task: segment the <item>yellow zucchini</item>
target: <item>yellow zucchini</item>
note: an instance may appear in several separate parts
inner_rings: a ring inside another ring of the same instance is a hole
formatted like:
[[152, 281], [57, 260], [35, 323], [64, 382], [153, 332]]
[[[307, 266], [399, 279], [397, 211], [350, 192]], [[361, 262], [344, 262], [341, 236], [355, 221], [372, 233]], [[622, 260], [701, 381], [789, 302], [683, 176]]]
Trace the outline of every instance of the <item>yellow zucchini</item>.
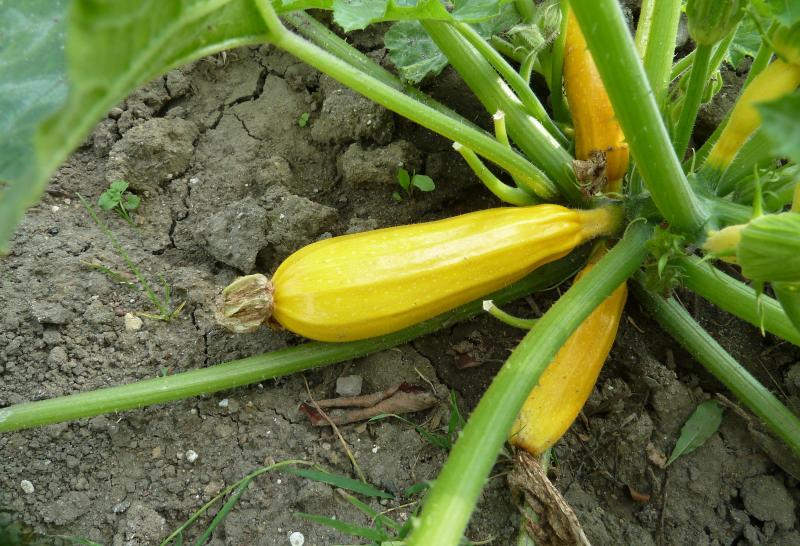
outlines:
[[[555, 443], [569, 428], [590, 396], [600, 372], [613, 344], [627, 296], [627, 286], [622, 284], [587, 317], [563, 345], [554, 359], [542, 374], [536, 387], [531, 391], [516, 420], [509, 435], [509, 442], [537, 456]], [[578, 279], [594, 266], [591, 262], [576, 278]]]
[[577, 246], [595, 237], [612, 233], [619, 224], [619, 210], [613, 207], [590, 210], [574, 210], [556, 205], [539, 205], [530, 207], [495, 208], [438, 221], [390, 228], [332, 238], [311, 244], [290, 256], [280, 265], [269, 284], [263, 275], [252, 275], [238, 279], [223, 291], [217, 317], [222, 325], [236, 332], [252, 331], [269, 318], [270, 307], [272, 319], [287, 329], [311, 339], [340, 342], [368, 338], [399, 330], [478, 298], [517, 280], [539, 266], [564, 256]]
[[604, 154], [606, 174], [609, 190], [618, 191], [621, 180], [628, 168], [629, 153], [623, 132], [616, 119], [615, 114], [600, 76], [574, 14], [570, 10], [568, 16], [564, 57], [564, 84], [575, 131], [575, 157], [579, 160], [590, 160], [598, 154]]
[[761, 118], [755, 104], [777, 99], [793, 91], [800, 83], [800, 67], [777, 58], [752, 80], [737, 101], [731, 113], [730, 118], [719, 138], [709, 153], [706, 163], [711, 168], [717, 171], [723, 171], [732, 161], [744, 143], [761, 123]]

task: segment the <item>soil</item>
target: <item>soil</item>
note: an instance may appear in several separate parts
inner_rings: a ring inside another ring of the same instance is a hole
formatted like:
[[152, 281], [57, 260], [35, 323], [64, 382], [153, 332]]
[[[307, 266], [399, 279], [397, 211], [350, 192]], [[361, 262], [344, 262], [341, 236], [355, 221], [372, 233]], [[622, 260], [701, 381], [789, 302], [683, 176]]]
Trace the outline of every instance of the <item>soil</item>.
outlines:
[[[437, 218], [495, 205], [446, 140], [394, 116], [278, 50], [264, 47], [238, 49], [173, 71], [136, 91], [107, 116], [55, 176], [43, 201], [29, 211], [13, 239], [11, 255], [0, 262], [0, 407], [190, 370], [299, 343], [294, 335], [265, 329], [250, 335], [232, 335], [215, 326], [211, 305], [217, 290], [242, 273], [274, 270], [282, 258], [309, 242], [334, 235]], [[315, 398], [334, 397], [337, 377], [359, 375], [367, 394], [406, 380], [433, 389], [444, 400], [452, 389], [467, 415], [522, 333], [484, 316], [389, 351], [304, 374], [176, 403], [0, 435], [0, 525], [21, 525], [41, 535], [73, 535], [114, 546], [156, 544], [223, 488], [264, 464], [287, 459], [313, 460], [340, 474], [355, 475], [341, 444], [329, 429], [313, 428], [297, 407], [306, 399], [306, 379]], [[789, 459], [752, 423], [728, 409], [719, 431], [694, 452], [663, 468], [682, 426], [698, 403], [725, 390], [630, 301], [616, 345], [583, 415], [556, 448], [552, 479], [574, 508], [592, 544], [800, 544], [796, 511], [800, 490]], [[352, 543], [354, 539], [296, 517], [298, 511], [368, 524], [332, 487], [289, 475], [267, 473], [254, 482], [211, 540], [210, 545], [288, 545], [291, 532], [302, 532], [307, 546]], [[402, 520], [410, 516], [404, 489], [434, 477], [447, 455], [404, 423], [388, 421], [340, 427], [369, 483], [398, 494], [398, 500], [371, 503]], [[795, 410], [800, 409], [800, 351], [684, 293], [687, 307], [745, 366]], [[80, 193], [92, 203], [115, 178], [125, 178], [143, 201], [132, 226], [111, 212], [101, 216], [151, 283], [162, 277], [174, 288], [174, 303], [187, 302], [176, 319], [168, 323], [145, 318], [140, 327], [125, 314], [155, 311], [142, 293], [86, 264], [99, 262], [121, 272], [125, 267], [76, 196]], [[509, 463], [501, 461], [486, 486], [468, 532], [469, 539], [512, 545], [520, 521], [504, 479]], [[428, 91], [480, 124], [489, 120], [456, 75], [449, 70], [428, 85]], [[399, 166], [433, 177], [437, 190], [393, 201]], [[558, 296], [553, 290], [510, 308], [521, 314], [545, 308]], [[379, 59], [384, 55], [374, 34], [357, 32], [352, 41]], [[445, 401], [438, 408], [410, 416], [416, 422], [447, 422]], [[463, 368], [465, 346], [473, 366]], [[308, 112], [308, 124], [297, 123]]]

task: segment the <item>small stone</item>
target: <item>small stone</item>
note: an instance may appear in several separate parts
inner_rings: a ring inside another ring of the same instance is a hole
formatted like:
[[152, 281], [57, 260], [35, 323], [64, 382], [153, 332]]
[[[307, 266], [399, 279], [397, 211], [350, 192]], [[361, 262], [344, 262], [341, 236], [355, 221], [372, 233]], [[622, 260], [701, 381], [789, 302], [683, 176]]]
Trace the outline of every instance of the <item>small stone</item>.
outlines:
[[195, 451], [191, 450], [186, 450], [188, 451], [184, 454], [186, 459], [189, 463], [193, 463], [197, 460], [199, 456]]
[[131, 313], [126, 313], [124, 317], [125, 327], [126, 331], [137, 331], [141, 329], [143, 324], [142, 319], [138, 317]]
[[55, 346], [50, 352], [48, 356], [48, 365], [52, 368], [57, 368], [65, 364], [68, 360], [68, 356], [64, 348], [60, 346]]
[[43, 302], [39, 301], [35, 301], [30, 304], [32, 312], [37, 321], [42, 324], [49, 324], [62, 325], [67, 324], [73, 318], [73, 314], [65, 308], [59, 303]]
[[32, 483], [28, 480], [21, 480], [20, 485], [21, 488], [24, 493], [29, 495], [34, 493], [35, 489]]
[[343, 376], [338, 378], [336, 384], [336, 393], [341, 396], [357, 396], [361, 394], [363, 380], [360, 375], [352, 375], [348, 376]]
[[220, 401], [219, 400], [218, 406], [222, 408], [227, 408], [229, 405], [229, 400], [226, 398]]
[[209, 254], [217, 260], [240, 270], [245, 273], [249, 273], [254, 267], [257, 254], [268, 242], [267, 236], [268, 226], [267, 211], [259, 205], [253, 198], [248, 197], [242, 200], [232, 203], [206, 218], [200, 223], [195, 236]]
[[305, 539], [303, 534], [297, 531], [294, 531], [289, 536], [289, 541], [291, 546], [303, 546], [305, 542]]

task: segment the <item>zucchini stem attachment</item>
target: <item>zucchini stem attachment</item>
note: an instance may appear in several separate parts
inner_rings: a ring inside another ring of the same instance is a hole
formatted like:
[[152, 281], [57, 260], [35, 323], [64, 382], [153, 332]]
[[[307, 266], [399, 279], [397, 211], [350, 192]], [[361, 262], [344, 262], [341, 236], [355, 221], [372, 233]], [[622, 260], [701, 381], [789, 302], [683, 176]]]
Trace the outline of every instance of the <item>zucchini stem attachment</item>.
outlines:
[[260, 326], [271, 319], [274, 307], [274, 287], [271, 281], [263, 274], [252, 274], [245, 276], [239, 277], [222, 290], [217, 299], [214, 312], [217, 323], [234, 333], [248, 333], [256, 331]]

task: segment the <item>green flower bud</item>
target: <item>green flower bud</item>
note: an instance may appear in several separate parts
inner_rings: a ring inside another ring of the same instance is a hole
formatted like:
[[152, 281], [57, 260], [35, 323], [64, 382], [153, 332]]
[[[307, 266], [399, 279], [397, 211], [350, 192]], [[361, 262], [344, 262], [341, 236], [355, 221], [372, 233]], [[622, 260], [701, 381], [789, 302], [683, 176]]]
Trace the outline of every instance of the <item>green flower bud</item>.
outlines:
[[776, 53], [786, 61], [792, 64], [800, 65], [800, 21], [789, 27], [783, 25], [777, 28], [772, 35], [771, 40], [775, 48]]
[[741, 19], [744, 13], [743, 9], [746, 3], [744, 0], [689, 0], [687, 3], [686, 12], [688, 20], [688, 27], [690, 35], [697, 45], [704, 45], [709, 46], [715, 44], [732, 31]]
[[737, 260], [745, 277], [755, 281], [800, 282], [800, 213], [788, 212], [784, 213], [766, 215], [753, 219], [741, 232], [741, 239], [738, 244], [737, 253]]

